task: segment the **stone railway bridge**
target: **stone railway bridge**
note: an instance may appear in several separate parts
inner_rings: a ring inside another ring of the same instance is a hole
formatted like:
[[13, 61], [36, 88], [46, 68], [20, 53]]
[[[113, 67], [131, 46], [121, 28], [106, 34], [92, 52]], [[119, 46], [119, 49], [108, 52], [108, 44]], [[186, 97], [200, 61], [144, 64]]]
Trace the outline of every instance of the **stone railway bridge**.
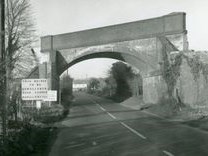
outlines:
[[[47, 78], [49, 81], [49, 88], [53, 90], [59, 90], [59, 76], [69, 67], [77, 63], [88, 59], [97, 58], [111, 58], [121, 60], [135, 67], [140, 71], [143, 81], [143, 100], [148, 103], [157, 103], [167, 92], [167, 87], [161, 75], [161, 67], [163, 64], [162, 54], [164, 51], [168, 54], [173, 51], [186, 51], [188, 46], [187, 40], [186, 19], [185, 13], [181, 12], [178, 13], [174, 13], [155, 18], [105, 27], [82, 31], [51, 36], [45, 36], [41, 38], [41, 52], [48, 56], [47, 62], [40, 64], [38, 68], [29, 76], [33, 78], [36, 72], [39, 78]], [[93, 70], [93, 66], [92, 68], [88, 70]]]

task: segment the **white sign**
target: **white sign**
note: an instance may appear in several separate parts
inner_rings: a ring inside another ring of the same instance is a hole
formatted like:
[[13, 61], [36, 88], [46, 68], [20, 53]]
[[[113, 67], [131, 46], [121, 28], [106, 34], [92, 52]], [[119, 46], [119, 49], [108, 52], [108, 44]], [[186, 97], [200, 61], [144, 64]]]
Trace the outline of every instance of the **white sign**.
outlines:
[[43, 99], [45, 101], [57, 101], [57, 91], [55, 90], [48, 90], [47, 93], [47, 98]]
[[46, 98], [47, 97], [47, 93], [48, 87], [47, 79], [23, 79], [21, 83], [22, 87], [22, 100], [42, 100]]

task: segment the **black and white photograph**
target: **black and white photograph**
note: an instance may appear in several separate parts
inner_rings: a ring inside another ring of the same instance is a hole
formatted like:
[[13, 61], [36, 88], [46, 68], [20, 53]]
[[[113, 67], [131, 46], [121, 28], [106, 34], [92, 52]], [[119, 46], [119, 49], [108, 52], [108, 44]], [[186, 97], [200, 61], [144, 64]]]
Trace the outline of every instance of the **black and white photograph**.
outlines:
[[202, 0], [0, 0], [0, 156], [208, 156], [208, 22], [208, 0]]

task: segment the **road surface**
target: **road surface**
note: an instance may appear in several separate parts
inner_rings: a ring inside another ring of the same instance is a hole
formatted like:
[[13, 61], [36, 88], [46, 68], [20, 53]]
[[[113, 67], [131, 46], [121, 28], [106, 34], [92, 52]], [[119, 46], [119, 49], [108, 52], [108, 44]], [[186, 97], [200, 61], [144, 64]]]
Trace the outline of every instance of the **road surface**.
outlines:
[[75, 94], [76, 100], [70, 113], [66, 119], [57, 125], [60, 130], [56, 139], [52, 147], [49, 155], [52, 156], [208, 156], [208, 133], [182, 124], [157, 117], [144, 111], [134, 110], [124, 107], [109, 100], [83, 93]]

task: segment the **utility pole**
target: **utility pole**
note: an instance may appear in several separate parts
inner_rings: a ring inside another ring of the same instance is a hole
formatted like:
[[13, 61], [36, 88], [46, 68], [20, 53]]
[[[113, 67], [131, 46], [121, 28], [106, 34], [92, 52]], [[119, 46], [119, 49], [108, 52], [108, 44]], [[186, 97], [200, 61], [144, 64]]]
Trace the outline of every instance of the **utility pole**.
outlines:
[[6, 133], [7, 133], [6, 126], [6, 111], [7, 95], [6, 90], [7, 92], [7, 84], [6, 71], [7, 67], [5, 45], [5, 2], [4, 0], [0, 0], [0, 102], [1, 108], [2, 126], [2, 131], [3, 141], [5, 141]]

